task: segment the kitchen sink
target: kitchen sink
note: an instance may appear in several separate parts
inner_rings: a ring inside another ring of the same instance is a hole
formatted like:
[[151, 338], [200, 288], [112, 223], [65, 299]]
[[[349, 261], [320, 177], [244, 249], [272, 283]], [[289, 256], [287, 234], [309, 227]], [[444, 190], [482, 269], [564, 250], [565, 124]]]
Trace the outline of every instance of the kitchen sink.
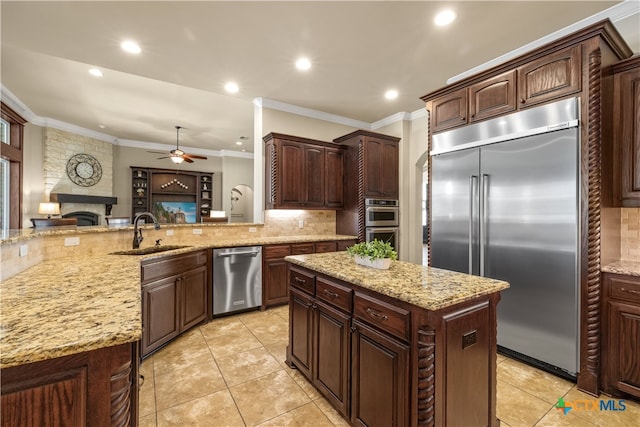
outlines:
[[109, 254], [116, 255], [144, 255], [151, 254], [173, 250], [182, 248], [191, 247], [188, 245], [162, 245], [158, 246], [149, 246], [151, 247], [133, 249], [113, 252]]

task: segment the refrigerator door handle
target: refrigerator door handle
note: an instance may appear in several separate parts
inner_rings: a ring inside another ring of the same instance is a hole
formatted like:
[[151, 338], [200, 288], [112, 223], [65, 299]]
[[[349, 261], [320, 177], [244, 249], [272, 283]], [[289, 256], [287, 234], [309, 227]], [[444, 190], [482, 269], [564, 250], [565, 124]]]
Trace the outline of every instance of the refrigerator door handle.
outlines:
[[487, 205], [489, 181], [489, 174], [482, 174], [480, 184], [482, 188], [481, 202], [480, 205], [480, 222], [481, 220], [480, 229], [480, 276], [485, 277], [485, 258], [487, 229], [488, 225], [487, 220], [488, 217], [487, 212]]
[[468, 256], [469, 274], [473, 274], [473, 250], [474, 232], [475, 232], [473, 224], [474, 224], [474, 202], [477, 197], [477, 185], [478, 177], [475, 175], [470, 175], [469, 180], [469, 223], [468, 246]]

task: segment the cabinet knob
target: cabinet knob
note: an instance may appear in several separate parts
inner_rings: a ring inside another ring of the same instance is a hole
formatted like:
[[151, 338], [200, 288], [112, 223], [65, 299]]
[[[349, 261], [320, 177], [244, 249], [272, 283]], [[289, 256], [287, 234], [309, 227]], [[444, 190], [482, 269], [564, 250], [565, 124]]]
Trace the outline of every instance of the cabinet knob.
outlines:
[[523, 104], [527, 102], [526, 101], [525, 98], [521, 98], [520, 102]]
[[461, 121], [465, 121], [466, 119], [467, 118], [463, 116], [462, 118], [461, 116]]
[[351, 333], [355, 333], [357, 330], [358, 329], [354, 326], [351, 326], [350, 329]]

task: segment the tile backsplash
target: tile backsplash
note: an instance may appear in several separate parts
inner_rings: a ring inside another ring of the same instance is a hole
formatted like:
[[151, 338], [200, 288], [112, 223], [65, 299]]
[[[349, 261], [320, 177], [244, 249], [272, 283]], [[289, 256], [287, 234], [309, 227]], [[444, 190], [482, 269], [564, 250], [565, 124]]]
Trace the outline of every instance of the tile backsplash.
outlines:
[[620, 229], [621, 251], [621, 259], [631, 261], [640, 262], [640, 208], [621, 208]]

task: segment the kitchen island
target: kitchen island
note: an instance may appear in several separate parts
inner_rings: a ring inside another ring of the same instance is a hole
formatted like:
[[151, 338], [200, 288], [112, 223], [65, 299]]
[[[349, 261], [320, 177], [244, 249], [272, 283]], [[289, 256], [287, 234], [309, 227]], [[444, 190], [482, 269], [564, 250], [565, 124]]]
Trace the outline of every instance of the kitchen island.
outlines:
[[442, 270], [394, 260], [389, 270], [378, 270], [357, 265], [345, 251], [322, 254], [287, 256], [290, 297], [289, 304], [290, 333], [287, 351], [287, 364], [298, 369], [352, 425], [382, 426], [475, 425], [498, 425], [496, 414], [496, 310], [501, 291], [510, 287], [506, 282]]

